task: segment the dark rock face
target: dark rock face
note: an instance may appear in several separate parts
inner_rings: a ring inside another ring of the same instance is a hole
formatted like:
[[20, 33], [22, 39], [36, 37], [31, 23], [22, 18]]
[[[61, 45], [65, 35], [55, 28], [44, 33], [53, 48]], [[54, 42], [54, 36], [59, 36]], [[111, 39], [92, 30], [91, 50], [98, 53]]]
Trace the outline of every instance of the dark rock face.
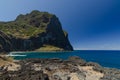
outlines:
[[10, 36], [8, 36], [2, 32], [0, 30], [0, 52], [6, 51], [10, 51], [11, 47], [12, 49], [11, 39], [8, 37]]
[[34, 11], [33, 11], [29, 14], [23, 15], [19, 15], [15, 21], [7, 22], [1, 22], [0, 25], [0, 52], [6, 51], [4, 52], [15, 51], [32, 51], [40, 48], [45, 45], [51, 45], [60, 48], [64, 50], [69, 51], [73, 50], [73, 48], [70, 43], [68, 39], [68, 34], [64, 31], [63, 30], [60, 23], [58, 18], [55, 15], [44, 12]]
[[7, 72], [3, 74], [5, 76], [1, 77], [0, 76], [0, 80], [49, 80], [49, 78], [47, 74], [45, 74], [41, 71], [27, 71], [27, 70], [24, 72], [19, 71], [17, 72], [12, 72], [14, 71]]
[[[48, 24], [47, 31], [48, 34], [46, 35], [48, 36], [52, 35], [50, 39], [52, 42], [51, 44], [57, 46], [58, 46], [67, 50], [72, 50], [72, 46], [71, 46], [69, 41], [68, 40], [68, 36], [67, 32], [66, 35], [65, 35], [61, 26], [61, 24], [56, 16], [55, 15], [50, 19], [50, 23]], [[54, 37], [54, 40], [52, 40], [52, 37]], [[56, 28], [56, 26], [57, 26], [57, 27]]]

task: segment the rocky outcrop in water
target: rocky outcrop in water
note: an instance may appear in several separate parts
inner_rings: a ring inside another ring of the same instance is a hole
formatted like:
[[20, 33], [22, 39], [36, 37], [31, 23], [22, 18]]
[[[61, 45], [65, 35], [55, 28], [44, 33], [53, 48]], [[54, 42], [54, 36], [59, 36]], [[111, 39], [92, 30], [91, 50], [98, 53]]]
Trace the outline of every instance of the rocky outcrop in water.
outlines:
[[55, 15], [45, 12], [40, 12], [35, 10], [28, 14], [24, 15], [22, 15], [22, 14], [17, 17], [15, 21], [5, 22], [0, 22], [0, 52], [18, 51], [35, 51], [33, 50], [42, 51], [72, 51], [73, 49], [68, 39], [68, 35], [66, 31], [63, 30], [61, 24], [59, 20]]
[[29, 59], [18, 61], [13, 64], [5, 65], [0, 67], [0, 80], [32, 80], [120, 80], [120, 70], [116, 69], [105, 68], [96, 63], [91, 62], [87, 62], [84, 60], [78, 57], [70, 57], [69, 59], [65, 60], [55, 58], [53, 59]]

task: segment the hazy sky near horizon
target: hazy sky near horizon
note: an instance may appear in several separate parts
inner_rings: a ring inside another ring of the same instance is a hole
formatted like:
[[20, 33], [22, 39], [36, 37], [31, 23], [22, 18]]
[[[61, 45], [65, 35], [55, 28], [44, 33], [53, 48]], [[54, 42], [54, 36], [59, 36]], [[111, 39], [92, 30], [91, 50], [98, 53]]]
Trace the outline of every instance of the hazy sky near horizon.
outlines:
[[0, 21], [9, 21], [13, 20], [20, 14], [25, 14], [30, 12], [33, 10], [46, 11], [57, 15], [59, 18], [61, 22], [63, 29], [67, 31], [69, 34], [69, 39], [74, 48], [77, 49], [94, 50], [101, 49], [103, 50], [107, 49], [112, 50], [110, 49], [120, 50], [120, 0], [0, 0]]

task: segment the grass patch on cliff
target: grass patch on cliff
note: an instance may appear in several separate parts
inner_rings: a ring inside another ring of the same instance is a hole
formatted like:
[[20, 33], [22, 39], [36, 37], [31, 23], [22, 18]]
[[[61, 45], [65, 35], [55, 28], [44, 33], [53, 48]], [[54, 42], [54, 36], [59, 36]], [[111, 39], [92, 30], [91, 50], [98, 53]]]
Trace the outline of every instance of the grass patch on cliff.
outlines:
[[49, 51], [63, 51], [64, 49], [51, 45], [42, 45], [44, 46], [38, 49], [35, 50], [38, 51], [46, 51], [44, 52]]
[[40, 12], [36, 10], [32, 11], [30, 14], [22, 15], [22, 14], [17, 17], [15, 21], [5, 22], [0, 22], [0, 30], [4, 32], [6, 34], [11, 35], [18, 38], [29, 38], [33, 36], [35, 36], [41, 33], [46, 31], [46, 28], [49, 23], [50, 19], [53, 15], [46, 12]]
[[30, 25], [24, 24], [23, 26], [22, 24], [17, 26], [16, 24], [9, 25], [9, 23], [5, 24], [0, 25], [0, 30], [4, 32], [5, 34], [15, 36], [13, 37], [22, 38], [28, 38], [34, 36], [35, 36], [43, 32], [45, 32], [45, 29], [38, 28]]

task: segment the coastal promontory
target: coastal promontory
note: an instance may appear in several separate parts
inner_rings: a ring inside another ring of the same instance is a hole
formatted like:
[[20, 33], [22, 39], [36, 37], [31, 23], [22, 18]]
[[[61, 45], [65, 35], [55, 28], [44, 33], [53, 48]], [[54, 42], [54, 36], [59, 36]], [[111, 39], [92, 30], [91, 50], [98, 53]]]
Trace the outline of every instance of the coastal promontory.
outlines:
[[4, 22], [0, 22], [0, 52], [20, 51], [72, 51], [73, 49], [73, 48], [70, 43], [68, 39], [68, 33], [62, 29], [62, 28], [61, 24], [59, 20], [56, 16], [56, 15], [48, 13], [49, 12], [42, 12], [35, 10], [30, 13], [24, 15], [22, 14], [17, 17], [14, 21]]

